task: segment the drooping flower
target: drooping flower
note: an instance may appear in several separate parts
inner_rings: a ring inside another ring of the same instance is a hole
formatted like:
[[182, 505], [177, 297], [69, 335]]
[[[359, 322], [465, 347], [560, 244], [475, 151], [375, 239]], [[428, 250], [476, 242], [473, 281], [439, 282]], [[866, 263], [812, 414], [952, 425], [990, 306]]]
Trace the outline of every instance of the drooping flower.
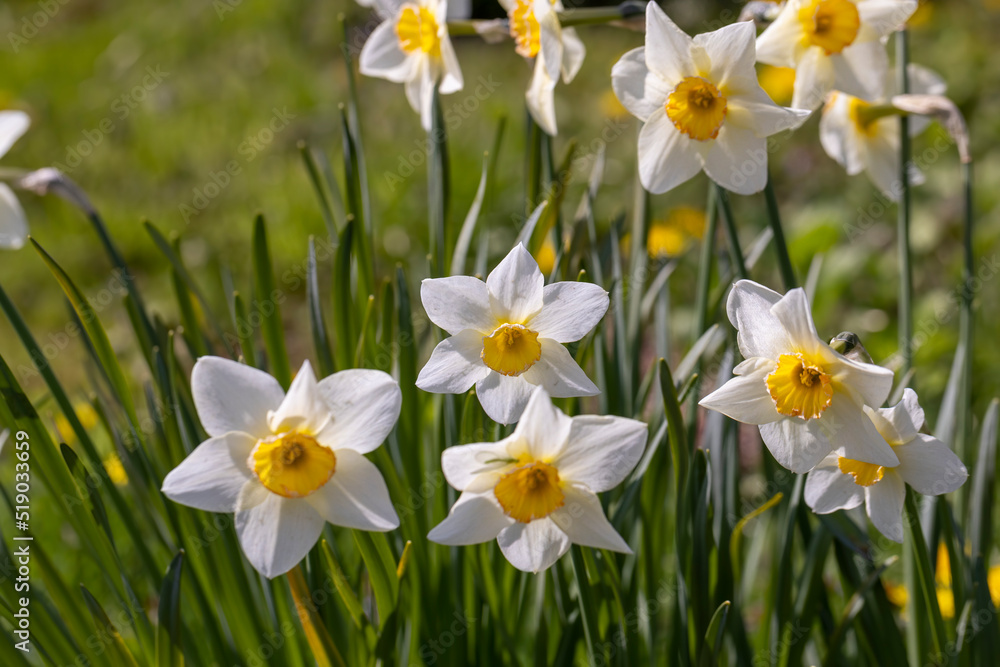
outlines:
[[162, 492], [176, 502], [207, 511], [235, 513], [235, 526], [243, 551], [254, 568], [271, 579], [294, 567], [316, 542], [326, 522], [361, 530], [386, 531], [396, 528], [399, 522], [380, 471], [364, 456], [382, 444], [398, 418], [402, 395], [396, 381], [381, 371], [357, 369], [338, 372], [317, 383], [309, 362], [304, 362], [286, 395], [276, 380], [264, 372], [220, 357], [200, 357], [192, 372], [192, 394], [201, 421], [209, 437], [163, 479]]
[[518, 244], [490, 274], [485, 282], [473, 277], [461, 276], [423, 280], [421, 287], [421, 300], [430, 320], [451, 335], [437, 345], [417, 380], [417, 387], [433, 393], [464, 393], [474, 385], [481, 405], [492, 420], [506, 424], [519, 420], [535, 386], [543, 386], [552, 397], [595, 396], [599, 391], [562, 344], [580, 340], [602, 319], [609, 305], [609, 296], [600, 286], [582, 282], [558, 282], [546, 286], [539, 266], [522, 244]]
[[[18, 249], [23, 246], [28, 234], [27, 220], [23, 210], [16, 196], [9, 186], [4, 183], [0, 183], [0, 248], [11, 249]], [[0, 111], [0, 157], [7, 153], [11, 147], [26, 131], [30, 125], [30, 118], [22, 111]]]
[[758, 425], [763, 441], [780, 464], [796, 473], [808, 472], [833, 450], [846, 458], [882, 466], [896, 466], [899, 462], [892, 448], [878, 432], [863, 411], [863, 405], [881, 405], [888, 397], [893, 378], [892, 371], [844, 357], [818, 337], [805, 293], [801, 288], [791, 290], [783, 296], [750, 280], [741, 280], [733, 286], [727, 306], [730, 321], [738, 331], [738, 343], [745, 360], [734, 369], [735, 377], [700, 401], [702, 406], [722, 413], [738, 421]]
[[554, 105], [554, 89], [560, 78], [567, 84], [577, 75], [585, 56], [585, 47], [573, 28], [562, 28], [557, 14], [564, 10], [561, 0], [499, 0], [508, 15], [511, 35], [515, 41], [515, 47], [518, 54], [535, 62], [532, 79], [526, 94], [526, 102], [532, 118], [549, 135], [557, 135], [557, 126]]
[[[858, 97], [836, 91], [831, 93], [823, 109], [820, 124], [820, 141], [827, 154], [845, 168], [849, 175], [855, 175], [865, 171], [881, 192], [894, 201], [898, 201], [903, 189], [900, 177], [899, 156], [899, 111], [887, 98], [870, 103]], [[942, 79], [929, 70], [912, 64], [908, 67], [911, 93], [942, 95], [946, 87]], [[910, 133], [913, 137], [927, 127], [929, 119], [919, 116], [912, 116], [909, 123]], [[923, 174], [914, 166], [907, 175], [912, 185], [923, 183]]]
[[664, 193], [703, 171], [720, 186], [743, 195], [763, 190], [767, 177], [766, 137], [799, 126], [810, 112], [777, 106], [759, 85], [755, 69], [755, 32], [752, 22], [742, 22], [691, 38], [679, 29], [653, 1], [646, 6], [646, 45], [626, 53], [615, 65], [611, 73], [615, 93], [629, 111], [645, 123], [639, 135], [639, 172], [642, 185], [652, 193]]
[[433, 97], [436, 87], [443, 95], [463, 89], [463, 77], [448, 33], [447, 22], [447, 0], [375, 0], [379, 12], [385, 19], [370, 35], [360, 54], [360, 70], [362, 74], [404, 84], [407, 98], [412, 108], [420, 114], [423, 129], [431, 131]]
[[876, 465], [832, 454], [828, 456], [808, 475], [804, 495], [807, 503], [816, 513], [825, 514], [841, 509], [852, 509], [864, 502], [871, 522], [885, 537], [902, 543], [904, 534], [902, 514], [907, 484], [923, 495], [940, 495], [954, 491], [966, 481], [968, 474], [960, 459], [941, 441], [929, 435], [918, 433], [924, 422], [924, 414], [913, 389], [906, 388], [901, 403], [893, 407], [876, 409], [866, 406], [865, 411], [880, 435], [893, 449], [900, 462], [895, 466]]
[[449, 447], [442, 454], [442, 469], [449, 484], [462, 493], [447, 517], [427, 535], [431, 541], [449, 545], [470, 545], [496, 539], [508, 562], [524, 572], [539, 572], [548, 568], [569, 549], [571, 543], [627, 553], [632, 551], [606, 518], [597, 495], [620, 484], [640, 460], [649, 433], [644, 423], [621, 417], [587, 415], [570, 418], [553, 406], [548, 394], [539, 387], [533, 393], [520, 422], [510, 436], [498, 442]]
[[757, 61], [774, 66], [795, 68], [795, 81], [792, 105], [798, 108], [816, 109], [829, 92], [836, 89], [870, 101], [881, 98], [888, 69], [888, 58], [883, 41], [890, 33], [900, 28], [917, 8], [918, 0], [788, 0], [774, 21], [757, 39]]

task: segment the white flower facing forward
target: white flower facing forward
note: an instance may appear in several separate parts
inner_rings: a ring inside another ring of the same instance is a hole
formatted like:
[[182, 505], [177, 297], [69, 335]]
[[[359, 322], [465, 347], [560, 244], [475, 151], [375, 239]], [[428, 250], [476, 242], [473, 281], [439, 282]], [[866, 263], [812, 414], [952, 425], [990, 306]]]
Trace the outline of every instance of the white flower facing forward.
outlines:
[[192, 391], [199, 418], [210, 437], [165, 477], [161, 491], [175, 502], [207, 511], [235, 513], [235, 527], [245, 556], [260, 573], [272, 579], [294, 567], [316, 542], [326, 522], [361, 530], [388, 531], [400, 525], [379, 470], [363, 455], [378, 448], [394, 426], [400, 412], [401, 392], [395, 380], [381, 371], [356, 369], [339, 372], [317, 383], [309, 362], [304, 362], [286, 395], [274, 377], [251, 367], [219, 357], [201, 357], [192, 372]]
[[595, 396], [599, 391], [562, 344], [580, 340], [601, 320], [609, 306], [609, 295], [598, 285], [581, 282], [558, 282], [547, 286], [535, 260], [519, 243], [490, 274], [485, 282], [473, 277], [461, 276], [423, 280], [421, 287], [421, 298], [424, 308], [432, 322], [451, 335], [437, 345], [417, 380], [417, 387], [433, 393], [464, 393], [474, 385], [480, 402], [489, 418], [507, 425], [518, 420], [536, 386], [543, 386], [552, 397]]
[[817, 513], [826, 514], [842, 509], [852, 509], [864, 502], [871, 522], [885, 537], [902, 543], [904, 534], [902, 516], [907, 484], [923, 495], [939, 495], [955, 491], [967, 480], [968, 472], [958, 457], [941, 441], [929, 435], [918, 433], [924, 422], [924, 415], [914, 391], [906, 388], [902, 402], [891, 408], [879, 409], [865, 408], [867, 414], [880, 434], [893, 448], [899, 460], [898, 466], [878, 466], [830, 454], [808, 476], [804, 493], [807, 504]]
[[652, 193], [664, 193], [703, 171], [720, 186], [743, 195], [759, 192], [767, 181], [766, 137], [801, 124], [810, 112], [777, 106], [759, 85], [755, 69], [754, 23], [738, 23], [692, 38], [680, 30], [653, 1], [647, 5], [647, 45], [626, 53], [611, 69], [614, 92], [625, 107], [643, 122], [638, 145], [639, 173], [643, 186]]
[[792, 106], [800, 108], [816, 109], [830, 91], [836, 89], [871, 101], [881, 97], [888, 70], [888, 59], [883, 40], [904, 24], [917, 8], [918, 0], [788, 0], [774, 21], [757, 39], [757, 61], [774, 66], [796, 68]]
[[407, 98], [412, 108], [420, 114], [423, 128], [430, 132], [432, 124], [432, 109], [434, 90], [439, 87], [441, 94], [454, 93], [463, 87], [462, 74], [448, 34], [446, 0], [377, 0], [376, 5], [385, 19], [370, 35], [360, 53], [360, 70], [362, 74], [404, 84]]
[[554, 105], [554, 89], [560, 78], [567, 84], [577, 75], [585, 56], [585, 47], [573, 28], [561, 28], [557, 13], [564, 10], [561, 0], [499, 0], [508, 16], [511, 35], [514, 39], [517, 53], [525, 58], [534, 59], [534, 72], [526, 97], [527, 105], [533, 119], [549, 135], [557, 135], [557, 126]]
[[796, 473], [808, 472], [834, 449], [840, 456], [883, 466], [896, 466], [898, 460], [892, 448], [879, 434], [863, 411], [863, 405], [880, 405], [887, 399], [893, 380], [892, 372], [874, 365], [850, 360], [818, 338], [805, 293], [801, 288], [793, 289], [783, 296], [751, 281], [741, 280], [732, 288], [727, 305], [730, 320], [738, 332], [738, 343], [745, 360], [734, 369], [735, 377], [700, 401], [702, 406], [722, 413], [738, 421], [758, 425], [764, 442], [780, 464]]
[[[23, 246], [28, 234], [27, 220], [23, 210], [14, 193], [8, 185], [0, 182], [0, 248], [7, 249], [18, 249]], [[0, 111], [0, 157], [4, 156], [18, 138], [23, 135], [30, 125], [30, 120], [27, 114], [20, 111]]]
[[[827, 154], [845, 168], [849, 175], [856, 175], [864, 171], [883, 194], [897, 202], [902, 192], [899, 162], [899, 146], [900, 126], [898, 117], [902, 112], [885, 100], [872, 103], [846, 93], [832, 92], [824, 106], [820, 123], [820, 141]], [[911, 93], [942, 95], [946, 89], [943, 80], [930, 70], [910, 64], [908, 68]], [[913, 137], [927, 127], [929, 118], [913, 115], [910, 120], [910, 133]], [[909, 172], [908, 178], [911, 184], [917, 185], [923, 182], [923, 174], [914, 166]]]
[[536, 388], [513, 434], [499, 442], [450, 447], [442, 453], [442, 468], [448, 483], [462, 493], [446, 519], [429, 532], [428, 539], [445, 545], [470, 545], [496, 539], [507, 561], [524, 572], [539, 572], [553, 565], [569, 548], [571, 543], [627, 553], [632, 551], [607, 520], [597, 495], [620, 484], [638, 463], [647, 441], [647, 426], [640, 421], [619, 417], [587, 415], [570, 418], [553, 406], [547, 392]]

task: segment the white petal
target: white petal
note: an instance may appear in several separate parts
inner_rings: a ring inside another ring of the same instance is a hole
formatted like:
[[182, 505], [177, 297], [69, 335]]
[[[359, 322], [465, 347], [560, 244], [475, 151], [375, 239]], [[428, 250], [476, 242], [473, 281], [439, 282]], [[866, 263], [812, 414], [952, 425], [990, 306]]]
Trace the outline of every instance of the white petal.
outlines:
[[359, 70], [363, 75], [381, 78], [398, 83], [403, 83], [414, 78], [418, 62], [416, 58], [409, 57], [400, 47], [399, 39], [396, 33], [397, 18], [393, 16], [376, 27], [363, 46], [359, 59]]
[[901, 464], [894, 470], [903, 480], [923, 495], [940, 495], [957, 490], [968, 479], [968, 471], [956, 454], [941, 441], [929, 435], [919, 433], [915, 439], [907, 444], [895, 448]]
[[19, 201], [13, 191], [5, 183], [0, 183], [0, 248], [14, 250], [22, 248], [28, 236], [27, 218]]
[[902, 520], [902, 512], [905, 499], [905, 485], [901, 477], [893, 471], [887, 471], [881, 481], [871, 486], [866, 488], [866, 507], [868, 515], [873, 525], [886, 537], [898, 543], [902, 543], [904, 535]]
[[804, 497], [808, 506], [818, 514], [828, 514], [838, 510], [852, 509], [860, 505], [865, 499], [864, 487], [855, 483], [852, 475], [842, 473], [838, 466], [838, 457], [835, 453], [827, 457], [808, 474], [805, 487]]
[[267, 421], [268, 412], [278, 407], [283, 402], [284, 392], [277, 380], [265, 372], [234, 361], [219, 357], [207, 356], [198, 359], [192, 371], [191, 384], [193, 397], [200, 421], [208, 434], [212, 436], [219, 436], [231, 431], [241, 431], [260, 439], [271, 434]]
[[[899, 133], [898, 118], [885, 118], [876, 121], [878, 129], [876, 135], [865, 142], [864, 161], [868, 176], [880, 191], [893, 201], [899, 201], [903, 189], [900, 174], [899, 151]], [[910, 183], [916, 185], [923, 182], [923, 178], [916, 166], [912, 166], [910, 173]]]
[[659, 108], [663, 108], [672, 88], [658, 76], [647, 68], [645, 50], [643, 46], [625, 53], [615, 64], [612, 69], [612, 85], [615, 93], [621, 103], [632, 114], [644, 122]]
[[636, 420], [613, 416], [581, 415], [573, 418], [567, 445], [555, 461], [561, 480], [584, 486], [592, 492], [597, 493], [609, 490], [619, 485], [637, 465], [644, 451], [648, 435], [648, 425]]
[[662, 194], [689, 180], [702, 170], [702, 162], [692, 140], [686, 135], [677, 130], [666, 114], [665, 106], [659, 105], [650, 115], [640, 131], [638, 148], [639, 174], [642, 185], [652, 194]]
[[802, 288], [790, 289], [770, 310], [785, 331], [791, 346], [790, 350], [803, 351], [807, 353], [811, 353], [824, 344], [820, 340], [813, 321], [807, 296]]
[[854, 460], [892, 468], [898, 465], [898, 458], [892, 448], [879, 433], [864, 411], [845, 394], [835, 394], [830, 405], [820, 418], [812, 420], [820, 422], [823, 432], [839, 455]]
[[703, 51], [708, 60], [709, 69], [700, 73], [718, 87], [726, 89], [727, 96], [737, 91], [745, 91], [748, 86], [756, 84], [757, 78], [754, 66], [756, 60], [755, 51], [756, 30], [753, 21], [744, 21], [728, 25], [711, 32], [698, 34], [693, 39], [693, 50], [697, 63], [699, 51]]
[[799, 418], [786, 418], [776, 422], [760, 425], [759, 428], [763, 441], [779, 464], [795, 473], [807, 473], [832, 451], [832, 445], [820, 427], [817, 418], [806, 421]]
[[743, 356], [747, 359], [762, 357], [776, 361], [780, 355], [792, 349], [787, 334], [778, 319], [770, 310], [781, 299], [781, 295], [757, 283], [747, 280], [740, 280], [733, 286], [727, 301], [727, 310], [730, 321], [738, 333], [738, 345]]
[[766, 184], [768, 175], [767, 166], [767, 141], [752, 130], [725, 123], [720, 130], [717, 138], [710, 141], [704, 155], [704, 170], [716, 183], [730, 191], [740, 194], [751, 194], [761, 191]]
[[430, 531], [427, 537], [430, 541], [440, 544], [459, 546], [476, 544], [495, 539], [501, 531], [516, 522], [506, 515], [495, 498], [493, 491], [484, 493], [463, 493], [452, 507], [447, 517]]
[[544, 60], [539, 56], [536, 60], [533, 75], [525, 97], [527, 106], [535, 123], [550, 136], [555, 136], [557, 132], [557, 124], [554, 106], [554, 89], [557, 80], [552, 78]]
[[235, 526], [241, 546], [247, 558], [256, 570], [268, 578], [273, 578], [285, 573], [301, 561], [315, 544], [321, 533], [325, 522], [322, 518], [305, 499], [287, 499], [269, 492], [268, 497], [261, 503], [250, 509], [238, 512], [235, 517]]
[[540, 337], [551, 339], [561, 343], [567, 343], [579, 340], [592, 330], [603, 317], [609, 307], [609, 295], [601, 286], [590, 283], [564, 281], [545, 286], [543, 292], [543, 306], [541, 311], [526, 324], [529, 328], [538, 333]]
[[401, 393], [398, 383], [385, 372], [366, 369], [350, 369], [335, 373], [319, 382], [318, 389], [333, 417], [324, 430], [316, 435], [319, 441], [335, 450], [338, 456], [341, 449], [350, 449], [362, 455], [377, 449], [388, 436], [398, 419], [401, 407]]
[[418, 100], [418, 105], [413, 108], [420, 113], [422, 128], [429, 133], [433, 126], [433, 104], [438, 78], [437, 68], [433, 66], [430, 58], [422, 58], [420, 66], [420, 76], [415, 80], [416, 88], [413, 99]]
[[761, 34], [756, 41], [756, 58], [758, 62], [778, 67], [796, 67], [801, 50], [804, 34], [804, 28], [798, 17], [798, 12], [802, 5], [801, 0], [790, 0], [780, 11], [777, 17]]
[[442, 29], [443, 34], [440, 45], [441, 53], [441, 59], [442, 77], [439, 89], [442, 94], [449, 94], [460, 91], [464, 86], [464, 80], [456, 54], [447, 31], [447, 26], [443, 24]]
[[477, 493], [491, 487], [496, 483], [486, 485], [480, 484], [480, 477], [491, 477], [492, 473], [510, 465], [512, 459], [507, 448], [512, 439], [508, 438], [494, 443], [479, 443], [448, 447], [442, 453], [442, 471], [449, 484], [458, 491], [466, 492], [475, 484]]
[[466, 329], [472, 329], [487, 334], [496, 329], [497, 321], [490, 308], [489, 292], [486, 283], [476, 278], [468, 276], [454, 276], [452, 277], [422, 280], [420, 296], [423, 307], [431, 321], [452, 335]]
[[553, 397], [559, 398], [598, 395], [600, 391], [579, 366], [563, 345], [553, 340], [539, 337], [538, 341], [541, 347], [541, 357], [529, 370], [522, 374], [521, 378], [534, 385], [540, 385]]
[[5, 111], [0, 111], [0, 156], [6, 154], [13, 144], [26, 132], [30, 125], [30, 119], [28, 115], [22, 111], [10, 110]]
[[524, 323], [540, 311], [543, 305], [544, 278], [535, 260], [520, 242], [508, 254], [488, 276], [487, 281], [490, 303], [494, 316], [501, 321], [516, 323]]
[[856, 42], [846, 48], [838, 55], [829, 58], [835, 77], [834, 88], [871, 102], [877, 101], [885, 96], [887, 82], [889, 74], [889, 63], [886, 48], [879, 40], [865, 42]]
[[845, 168], [849, 175], [859, 174], [865, 167], [863, 159], [864, 151], [863, 140], [850, 116], [850, 106], [854, 97], [835, 91], [824, 106], [819, 126], [820, 142], [827, 154]]
[[351, 450], [341, 449], [336, 451], [336, 468], [334, 474], [326, 484], [306, 499], [324, 520], [335, 525], [357, 529], [383, 532], [399, 527], [399, 520], [392, 504], [386, 484], [378, 468], [362, 455]]
[[491, 371], [483, 379], [476, 381], [476, 392], [482, 407], [488, 416], [495, 421], [502, 424], [508, 424], [518, 421], [532, 393], [534, 386], [526, 381], [523, 376], [509, 377]]
[[856, 3], [861, 21], [875, 30], [879, 36], [885, 36], [902, 27], [905, 23], [916, 10], [918, 5], [917, 0], [861, 0]]
[[605, 515], [599, 499], [594, 493], [568, 485], [564, 490], [564, 505], [550, 515], [551, 520], [566, 534], [572, 543], [598, 549], [606, 549], [631, 555], [632, 550], [610, 523]]
[[887, 399], [893, 383], [893, 374], [890, 370], [871, 364], [851, 360], [837, 354], [832, 369], [833, 381], [842, 385], [858, 397], [858, 403], [870, 406], [881, 406]]
[[750, 371], [730, 379], [723, 385], [701, 400], [699, 405], [717, 411], [743, 423], [759, 425], [774, 422], [784, 417], [778, 412], [774, 401], [767, 390], [766, 379], [767, 375], [774, 371], [776, 366], [773, 360], [760, 357], [756, 357], [751, 359], [754, 363]]
[[812, 114], [809, 110], [782, 107], [774, 103], [763, 89], [754, 81], [755, 87], [742, 96], [729, 98], [725, 124], [749, 129], [758, 137], [767, 137], [785, 130], [796, 129]]
[[527, 524], [518, 522], [502, 530], [499, 534], [497, 540], [503, 554], [514, 567], [525, 572], [537, 573], [547, 569], [568, 551], [571, 543], [567, 535], [548, 518], [535, 520]]
[[646, 62], [649, 69], [656, 73], [664, 80], [674, 85], [687, 76], [695, 74], [691, 53], [692, 39], [677, 26], [656, 3], [648, 3], [646, 15]]
[[555, 459], [566, 446], [571, 430], [572, 420], [552, 404], [550, 397], [542, 387], [535, 388], [515, 430], [514, 436], [525, 442], [532, 457], [537, 460], [548, 461]]
[[568, 83], [573, 80], [581, 68], [586, 52], [584, 44], [577, 34], [575, 28], [563, 28], [562, 33], [563, 49], [562, 76], [564, 83]]
[[295, 377], [286, 395], [279, 406], [268, 414], [268, 424], [272, 433], [280, 433], [292, 430], [302, 430], [312, 434], [320, 434], [328, 425], [333, 415], [318, 387], [317, 382], [309, 361], [305, 360]]
[[828, 93], [833, 89], [836, 76], [831, 59], [820, 47], [813, 46], [806, 49], [796, 67], [796, 74], [793, 93], [792, 107], [800, 109], [814, 109], [822, 103]]
[[892, 407], [875, 409], [868, 406], [864, 407], [866, 413], [872, 420], [880, 434], [893, 446], [906, 444], [916, 438], [925, 421], [924, 411], [919, 405], [916, 393], [911, 388], [905, 388], [901, 402]]
[[473, 385], [487, 377], [492, 372], [483, 362], [481, 356], [483, 348], [483, 335], [476, 331], [469, 329], [444, 340], [435, 347], [429, 360], [421, 370], [416, 382], [418, 388], [434, 393], [463, 393], [469, 390]]
[[246, 462], [257, 440], [243, 433], [232, 432], [207, 440], [199, 445], [175, 468], [164, 478], [161, 491], [175, 502], [202, 510], [216, 512], [232, 512], [236, 509], [241, 490], [245, 484], [255, 478]]

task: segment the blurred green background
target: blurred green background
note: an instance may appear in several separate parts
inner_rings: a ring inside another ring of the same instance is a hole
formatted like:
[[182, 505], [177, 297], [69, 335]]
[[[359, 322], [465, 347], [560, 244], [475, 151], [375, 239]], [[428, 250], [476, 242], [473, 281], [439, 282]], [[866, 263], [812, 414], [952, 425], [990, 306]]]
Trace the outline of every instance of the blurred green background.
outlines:
[[[20, 108], [32, 115], [33, 127], [1, 162], [6, 167], [60, 166], [87, 191], [104, 217], [157, 315], [176, 323], [167, 264], [140, 223], [148, 219], [165, 232], [181, 234], [184, 261], [204, 283], [219, 314], [227, 311], [220, 266], [232, 271], [236, 288], [248, 290], [251, 218], [260, 211], [268, 220], [277, 273], [302, 271], [308, 235], [325, 236], [325, 227], [296, 144], [301, 141], [327, 153], [336, 166], [340, 149], [338, 104], [347, 97], [339, 14], [346, 14], [354, 55], [374, 22], [371, 11], [344, 0], [177, 0], [173, 2], [93, 0], [18, 0], [0, 5], [0, 44], [4, 65], [0, 85], [0, 108]], [[803, 279], [815, 255], [824, 255], [814, 310], [822, 336], [850, 329], [860, 334], [877, 362], [896, 351], [895, 213], [864, 176], [850, 178], [820, 150], [814, 118], [795, 134], [782, 136], [771, 166], [797, 269]], [[976, 414], [1000, 388], [998, 349], [998, 196], [1000, 63], [995, 50], [1000, 1], [980, 2], [923, 2], [912, 24], [911, 59], [939, 71], [969, 123], [976, 166], [976, 252], [987, 276], [979, 290], [975, 388]], [[443, 99], [453, 175], [451, 233], [454, 237], [477, 188], [484, 150], [490, 148], [499, 117], [508, 118], [496, 185], [483, 218], [493, 257], [503, 256], [524, 217], [524, 105], [530, 69], [508, 43], [486, 45], [474, 37], [455, 40], [467, 88]], [[935, 125], [916, 142], [913, 155], [926, 160], [927, 183], [915, 191], [916, 331], [929, 334], [917, 352], [918, 384], [931, 416], [943, 389], [955, 344], [958, 312], [952, 297], [960, 279], [961, 195], [956, 151], [924, 153], [944, 131]], [[398, 84], [361, 78], [360, 91], [380, 271], [402, 262], [415, 282], [427, 262], [425, 137]], [[642, 44], [642, 34], [613, 27], [580, 28], [589, 53], [575, 82], [556, 88], [560, 135], [554, 143], [557, 160], [574, 138], [580, 151], [565, 211], [571, 215], [581, 196], [595, 148], [605, 141], [608, 161], [598, 204], [598, 220], [605, 225], [635, 200], [637, 121], [621, 115], [610, 89], [610, 66], [627, 50]], [[22, 194], [34, 236], [99, 304], [113, 342], [126, 361], [135, 355], [120, 297], [123, 292], [85, 219], [66, 202]], [[70, 319], [60, 290], [31, 247], [0, 255], [0, 282], [23, 311], [40, 342], [56, 351], [55, 370], [70, 388], [84, 372], [82, 343], [61, 335]], [[666, 10], [690, 33], [711, 30], [736, 19], [741, 3], [682, 1], [665, 2]], [[671, 280], [674, 326], [682, 353], [690, 327], [685, 316], [691, 299], [697, 250], [692, 247]], [[293, 364], [306, 353], [309, 332], [302, 285], [288, 281], [289, 300], [284, 309]], [[5, 320], [0, 323], [0, 350], [31, 394], [43, 391]], [[654, 201], [656, 218], [681, 205], [703, 207], [708, 184], [703, 176]], [[746, 244], [766, 226], [763, 196], [735, 198], [735, 212]], [[780, 289], [777, 269], [769, 250], [754, 273], [758, 280]], [[477, 16], [497, 15], [493, 5], [476, 4]], [[850, 230], [861, 219], [868, 231], [850, 239]]]

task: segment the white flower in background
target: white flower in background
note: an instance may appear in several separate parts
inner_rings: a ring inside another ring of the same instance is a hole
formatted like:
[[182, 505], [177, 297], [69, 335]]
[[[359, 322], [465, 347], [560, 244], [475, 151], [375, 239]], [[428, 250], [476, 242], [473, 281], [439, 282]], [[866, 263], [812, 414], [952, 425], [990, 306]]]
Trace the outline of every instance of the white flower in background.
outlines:
[[866, 406], [865, 411], [880, 434], [893, 449], [899, 460], [898, 466], [879, 466], [830, 454], [808, 476], [804, 493], [807, 504], [817, 513], [826, 514], [842, 509], [852, 509], [864, 502], [872, 524], [886, 537], [902, 543], [904, 534], [901, 516], [905, 499], [906, 483], [923, 495], [939, 495], [956, 491], [966, 480], [969, 474], [960, 459], [941, 441], [929, 435], [918, 433], [924, 422], [924, 415], [914, 391], [906, 388], [901, 402], [892, 408], [874, 409]]
[[[823, 109], [820, 125], [820, 141], [827, 154], [845, 168], [849, 175], [856, 175], [864, 171], [881, 192], [894, 201], [898, 201], [902, 191], [899, 162], [899, 112], [886, 98], [872, 104], [858, 97], [837, 91], [831, 93]], [[930, 70], [910, 64], [908, 68], [911, 93], [942, 95], [946, 87], [942, 79]], [[909, 125], [911, 137], [917, 135], [926, 128], [931, 119], [921, 116], [911, 116]], [[908, 173], [911, 184], [917, 185], [923, 182], [923, 174], [914, 166]]]
[[362, 74], [404, 84], [407, 98], [412, 108], [420, 114], [424, 129], [430, 131], [432, 123], [432, 110], [434, 90], [439, 87], [441, 94], [454, 93], [463, 87], [462, 74], [448, 34], [447, 21], [447, 0], [416, 0], [412, 2], [397, 0], [376, 0], [379, 11], [386, 19], [370, 35], [360, 54], [360, 70]]
[[326, 522], [361, 530], [388, 531], [400, 525], [381, 473], [364, 455], [378, 448], [394, 426], [400, 412], [401, 392], [395, 380], [381, 371], [356, 369], [338, 372], [317, 383], [309, 362], [304, 362], [286, 395], [277, 381], [263, 371], [220, 357], [200, 357], [192, 373], [192, 393], [200, 420], [210, 437], [165, 477], [161, 491], [176, 502], [207, 511], [235, 513], [235, 527], [245, 556], [260, 573], [272, 579], [295, 566], [316, 542]]
[[498, 442], [449, 447], [442, 454], [442, 470], [450, 485], [462, 492], [446, 519], [429, 532], [428, 539], [446, 545], [470, 545], [496, 539], [507, 561], [524, 572], [539, 572], [548, 568], [569, 549], [571, 543], [627, 553], [632, 551], [607, 520], [597, 495], [620, 484], [639, 461], [649, 434], [645, 423], [621, 417], [587, 415], [570, 418], [554, 407], [544, 389], [536, 388], [513, 434]]
[[884, 85], [889, 67], [884, 42], [888, 35], [903, 26], [919, 5], [917, 0], [788, 0], [775, 20], [757, 39], [757, 61], [774, 66], [795, 68], [796, 72], [792, 105], [799, 108], [815, 109], [834, 88], [870, 101], [884, 95]]
[[[23, 246], [28, 234], [27, 220], [23, 210], [16, 196], [9, 186], [4, 183], [0, 183], [0, 248], [9, 249], [18, 249]], [[30, 125], [30, 120], [27, 114], [20, 111], [0, 111], [0, 157], [7, 153], [16, 140], [22, 136]]]
[[627, 52], [612, 69], [613, 90], [624, 106], [643, 122], [638, 145], [639, 173], [643, 186], [652, 193], [664, 193], [703, 171], [720, 186], [743, 195], [761, 191], [767, 181], [767, 160], [766, 137], [801, 124], [810, 112], [780, 107], [773, 102], [759, 85], [755, 69], [754, 23], [742, 22], [691, 38], [679, 29], [654, 2], [648, 3], [646, 18], [646, 46]]
[[536, 386], [542, 386], [553, 397], [595, 396], [599, 391], [562, 344], [580, 340], [602, 319], [609, 305], [609, 295], [598, 285], [581, 282], [558, 282], [547, 286], [535, 260], [522, 244], [518, 244], [490, 274], [485, 282], [473, 277], [461, 276], [423, 280], [421, 287], [421, 301], [431, 321], [451, 335], [436, 346], [429, 360], [420, 372], [416, 385], [423, 390], [436, 393], [465, 393], [475, 384], [478, 398], [487, 415], [495, 421], [508, 424], [518, 420]]
[[585, 47], [573, 28], [561, 28], [557, 14], [564, 9], [561, 0], [499, 0], [508, 15], [511, 35], [515, 41], [517, 53], [526, 58], [534, 60], [534, 72], [526, 97], [527, 105], [533, 119], [549, 135], [557, 135], [557, 126], [554, 105], [554, 89], [560, 78], [567, 84], [577, 75], [585, 56]]
[[741, 280], [732, 288], [727, 305], [730, 320], [738, 332], [738, 343], [745, 360], [734, 369], [735, 377], [700, 401], [702, 406], [722, 413], [738, 421], [758, 425], [764, 442], [780, 464], [796, 473], [808, 472], [834, 449], [843, 457], [884, 466], [899, 465], [892, 448], [878, 432], [863, 411], [863, 405], [880, 405], [887, 399], [893, 380], [892, 372], [874, 365], [854, 361], [838, 353], [818, 337], [805, 293], [801, 288], [793, 289], [783, 296], [751, 281]]

